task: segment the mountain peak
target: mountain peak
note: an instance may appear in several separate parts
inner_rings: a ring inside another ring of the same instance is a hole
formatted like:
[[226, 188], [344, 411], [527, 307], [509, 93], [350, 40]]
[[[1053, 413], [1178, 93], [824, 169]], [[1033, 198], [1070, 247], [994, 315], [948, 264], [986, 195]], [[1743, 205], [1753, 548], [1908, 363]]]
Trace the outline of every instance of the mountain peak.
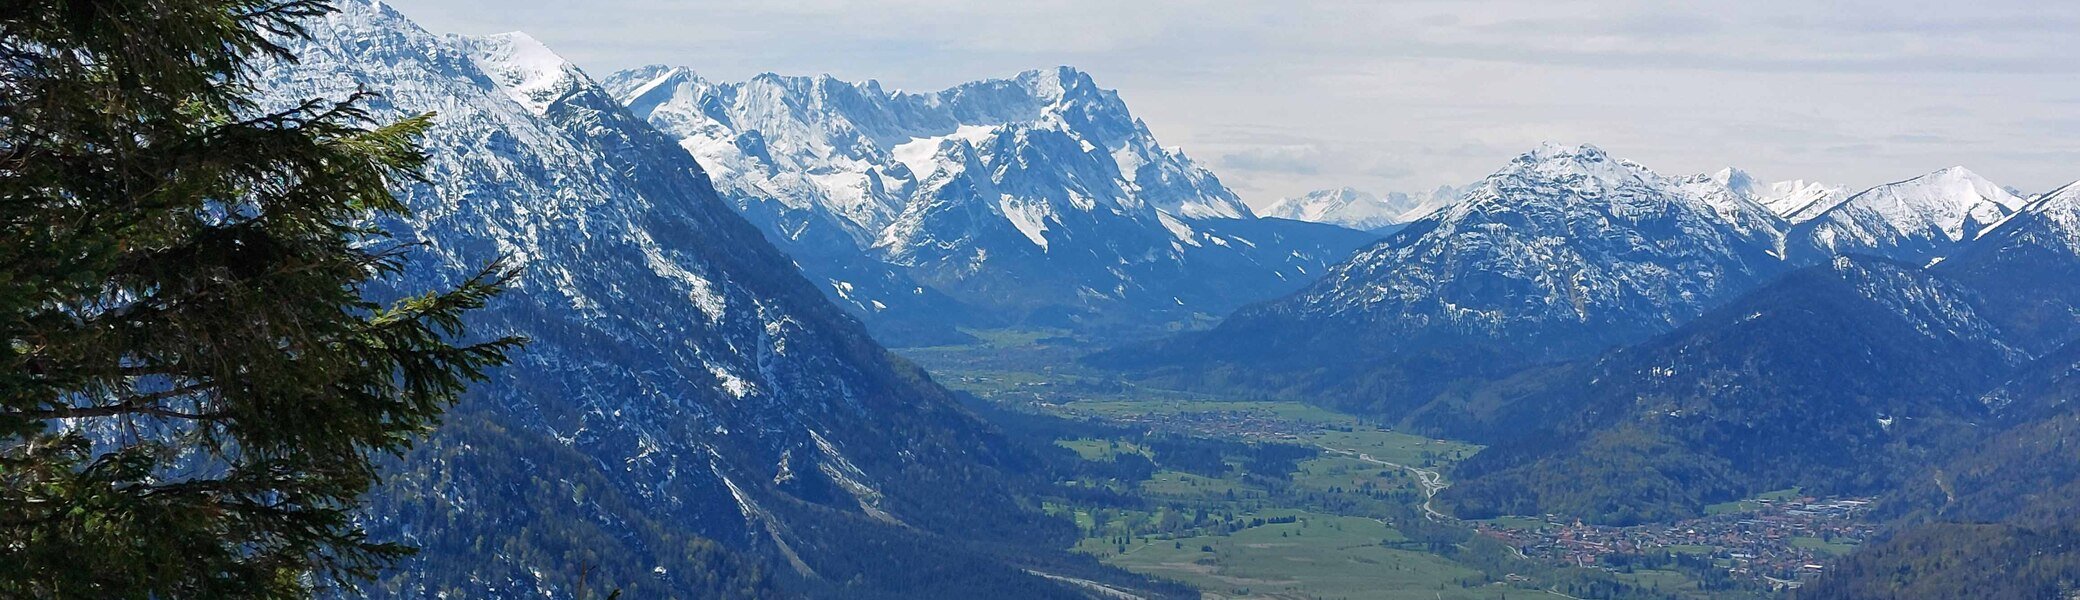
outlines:
[[542, 115], [555, 100], [583, 85], [588, 81], [576, 66], [527, 33], [517, 31], [483, 36], [457, 36], [468, 50], [471, 57], [486, 74], [495, 77], [508, 96], [536, 115]]
[[1793, 224], [1812, 219], [1848, 198], [1848, 190], [1840, 186], [1799, 179], [1769, 182], [1756, 177], [1750, 172], [1737, 167], [1728, 167], [1710, 174], [1692, 176], [1685, 180], [1686, 185], [1709, 185], [1729, 192], [1736, 197], [1763, 207], [1769, 212]]
[[1373, 197], [1373, 195], [1348, 186], [1330, 189], [1320, 190], [1307, 194], [1308, 196], [1329, 197], [1344, 199], [1356, 199]]
[[1340, 187], [1312, 191], [1299, 196], [1283, 198], [1264, 209], [1261, 213], [1266, 216], [1295, 220], [1342, 225], [1360, 229], [1367, 229], [1388, 224], [1384, 221], [1392, 216], [1378, 197], [1351, 187]]
[[1991, 203], [2011, 212], [2027, 202], [2009, 190], [1962, 166], [1952, 166], [1901, 182], [1878, 187], [1860, 196], [1876, 192], [1899, 194], [1900, 200], [1953, 204], [1968, 208], [1974, 204]]
[[1907, 180], [1875, 187], [1850, 197], [1801, 225], [1810, 246], [1821, 254], [1869, 253], [1917, 264], [1926, 264], [1947, 255], [1956, 245], [1974, 240], [2024, 207], [2027, 200], [1963, 167], [1949, 167]]
[[[1251, 223], [1256, 215], [1212, 174], [1180, 151], [1162, 146], [1116, 94], [1073, 66], [1038, 69], [934, 91], [879, 92], [877, 84], [850, 84], [827, 77], [759, 76], [748, 82], [673, 82], [680, 74], [669, 67], [645, 67], [610, 75], [604, 86], [632, 112], [664, 131], [695, 156], [738, 211], [766, 230], [820, 279], [831, 280], [841, 302], [884, 324], [905, 314], [942, 322], [922, 310], [917, 289], [944, 292], [947, 299], [1024, 315], [1046, 305], [1081, 312], [1131, 310], [1167, 313], [1206, 306], [1222, 311], [1247, 294], [1253, 299], [1287, 293], [1368, 238], [1347, 230], [1288, 223]], [[1016, 280], [1021, 293], [981, 292]], [[1232, 227], [1253, 232], [1249, 238], [1220, 234]]]
[[1630, 180], [1651, 172], [1635, 163], [1615, 159], [1598, 147], [1586, 144], [1571, 145], [1546, 141], [1536, 148], [1519, 156], [1496, 175], [1532, 175], [1551, 178], [1562, 178], [1572, 175], [1583, 175], [1600, 179]]
[[1724, 186], [1737, 192], [1748, 193], [1758, 187], [1758, 182], [1751, 173], [1736, 167], [1728, 167], [1716, 172], [1710, 176], [1712, 180]]
[[1118, 99], [1116, 92], [1099, 87], [1092, 75], [1070, 66], [1058, 66], [1052, 68], [1028, 70], [1013, 76], [1009, 81], [1043, 104], [1059, 106], [1081, 104], [1097, 106], [1107, 110], [1124, 113], [1126, 109], [1123, 102]]
[[1337, 188], [1317, 190], [1299, 196], [1284, 198], [1263, 209], [1260, 215], [1278, 218], [1331, 224], [1362, 230], [1378, 230], [1385, 227], [1410, 222], [1428, 215], [1456, 200], [1459, 190], [1450, 186], [1440, 186], [1429, 191], [1414, 193], [1394, 192], [1381, 196], [1346, 186]]
[[1056, 67], [1025, 70], [1012, 78], [1017, 81], [1041, 84], [1061, 88], [1072, 88], [1080, 86], [1095, 86], [1095, 80], [1088, 73], [1074, 67], [1065, 65], [1055, 66]]
[[2025, 221], [2016, 225], [2027, 226], [2030, 219], [2042, 220], [2064, 232], [2058, 238], [2080, 248], [2080, 180], [2032, 198], [2027, 205], [2000, 222], [1988, 227], [1984, 236], [1992, 237], [2002, 230], [2013, 228], [2016, 221]]
[[[1461, 210], [1477, 210], [1477, 206], [1497, 202], [1511, 203], [1532, 202], [1536, 203], [1616, 200], [1654, 202], [1679, 197], [1667, 192], [1671, 182], [1638, 164], [1613, 158], [1594, 145], [1570, 145], [1548, 142], [1521, 155], [1471, 189], [1466, 202], [1459, 205]], [[1642, 194], [1613, 194], [1618, 190], [1627, 188], [1660, 190]]]
[[1593, 145], [1585, 144], [1572, 145], [1553, 141], [1545, 141], [1534, 149], [1518, 157], [1515, 162], [1522, 163], [1539, 163], [1559, 161], [1584, 162], [1591, 163], [1609, 161], [1609, 156], [1603, 150]]

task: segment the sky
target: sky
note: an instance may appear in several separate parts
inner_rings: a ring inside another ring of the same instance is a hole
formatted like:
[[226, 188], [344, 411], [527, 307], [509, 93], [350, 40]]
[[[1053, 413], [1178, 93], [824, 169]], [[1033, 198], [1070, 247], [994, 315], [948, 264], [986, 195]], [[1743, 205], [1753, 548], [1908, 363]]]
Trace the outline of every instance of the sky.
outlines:
[[1357, 0], [388, 0], [430, 31], [473, 34], [524, 30], [596, 76], [648, 63], [687, 66], [712, 79], [741, 80], [763, 72], [878, 80], [888, 87], [923, 91], [1055, 65], [1075, 65], [1121, 95], [1164, 145], [1181, 147], [1254, 206], [1314, 189], [1348, 186], [1381, 194], [1474, 182], [1542, 142], [1589, 143], [1667, 174], [1700, 173], [1737, 165], [1765, 180], [1804, 179], [1862, 188], [1957, 165], [2031, 194], [2080, 179], [2080, 3], [2061, 0], [1891, 1]]

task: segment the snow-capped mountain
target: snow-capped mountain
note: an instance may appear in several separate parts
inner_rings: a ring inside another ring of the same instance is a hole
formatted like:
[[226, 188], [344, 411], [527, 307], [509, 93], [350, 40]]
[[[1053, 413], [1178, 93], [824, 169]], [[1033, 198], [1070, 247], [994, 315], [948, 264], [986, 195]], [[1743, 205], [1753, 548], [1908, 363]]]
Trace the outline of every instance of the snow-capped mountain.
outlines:
[[1786, 233], [1791, 225], [1763, 202], [1766, 198], [1755, 195], [1759, 188], [1745, 172], [1729, 169], [1710, 175], [1691, 176], [1678, 182], [1682, 192], [1702, 201], [1728, 226], [1745, 239], [1771, 248], [1774, 255], [1781, 258], [1785, 255]]
[[1729, 228], [1722, 209], [1685, 192], [1681, 186], [1634, 163], [1613, 159], [1596, 147], [1548, 145], [1523, 156], [1468, 190], [1461, 201], [1417, 222], [1396, 237], [1365, 250], [1302, 293], [1284, 301], [1297, 314], [1370, 314], [1391, 327], [1505, 337], [1584, 333], [1603, 340], [1622, 331], [1664, 328], [1702, 311], [1705, 304], [1776, 268], [1765, 246]]
[[1952, 167], [1905, 181], [1878, 186], [1855, 195], [1800, 224], [1791, 233], [1794, 256], [1802, 254], [1810, 260], [1845, 254], [1870, 254], [1921, 264], [1941, 259], [2021, 209], [2026, 201], [2012, 192], [1962, 167]]
[[2036, 197], [2031, 200], [2013, 215], [1995, 224], [1982, 237], [1992, 247], [2003, 245], [2028, 244], [2080, 258], [2080, 182], [2075, 182]]
[[[868, 322], [890, 319], [917, 296], [939, 293], [981, 313], [1008, 315], [1013, 321], [1070, 322], [1092, 318], [1154, 322], [1166, 315], [1215, 314], [1297, 288], [1366, 240], [1364, 235], [1334, 228], [1259, 219], [1215, 177], [1178, 150], [1161, 147], [1115, 92], [1098, 87], [1088, 75], [1065, 66], [923, 94], [885, 90], [879, 84], [765, 74], [741, 83], [712, 82], [683, 67], [651, 66], [614, 74], [605, 83], [629, 109], [671, 135], [713, 173], [726, 198]], [[843, 260], [859, 271], [877, 270], [886, 276], [849, 279], [832, 268]], [[931, 310], [922, 316], [946, 322], [948, 311]]]
[[[476, 388], [377, 495], [392, 510], [370, 515], [372, 532], [426, 548], [369, 593], [426, 598], [441, 590], [468, 589], [471, 597], [572, 597], [577, 568], [564, 552], [584, 534], [586, 556], [635, 597], [696, 593], [715, 572], [688, 553], [699, 536], [811, 582], [827, 581], [932, 596], [970, 575], [1058, 590], [1060, 586], [952, 548], [946, 540], [1035, 525], [1005, 492], [1003, 443], [922, 373], [886, 352], [715, 193], [704, 171], [674, 141], [631, 114], [582, 72], [522, 33], [473, 38], [432, 36], [381, 3], [348, 0], [338, 13], [307, 22], [312, 39], [288, 42], [298, 62], [265, 66], [254, 76], [267, 108], [291, 106], [306, 98], [341, 98], [365, 90], [382, 94], [370, 107], [382, 120], [433, 111], [437, 122], [421, 142], [431, 156], [422, 179], [398, 188], [413, 215], [384, 225], [401, 239], [424, 244], [412, 257], [411, 277], [377, 293], [395, 294], [453, 282], [504, 255], [525, 269], [509, 293], [478, 317], [482, 331], [525, 334], [533, 342], [496, 381]], [[950, 571], [922, 577], [890, 562], [945, 564]], [[958, 534], [927, 542], [918, 531]], [[885, 552], [891, 544], [925, 555]]]
[[1459, 191], [1447, 185], [1427, 192], [1412, 195], [1395, 191], [1383, 197], [1347, 187], [1314, 191], [1299, 196], [1282, 199], [1262, 210], [1263, 216], [1338, 225], [1354, 229], [1375, 230], [1412, 221], [1428, 215], [1457, 199]]
[[1935, 267], [1936, 271], [1968, 283], [1980, 292], [1987, 303], [2008, 317], [2001, 324], [2026, 348], [2036, 352], [2045, 352], [2080, 338], [2080, 182], [2040, 196]]
[[1737, 168], [1727, 168], [1715, 173], [1694, 178], [1710, 181], [1731, 191], [1738, 196], [1761, 205], [1792, 224], [1808, 221], [1850, 197], [1850, 191], [1845, 187], [1804, 180], [1790, 180], [1764, 183], [1745, 171]]
[[1287, 298], [1245, 308], [1209, 333], [1176, 338], [1142, 357], [1108, 356], [1134, 365], [1235, 365], [1236, 377], [1278, 377], [1281, 370], [1355, 369], [1372, 372], [1367, 395], [1407, 401], [1402, 385], [1436, 386], [1458, 375], [1507, 370], [1532, 361], [1581, 356], [1666, 331], [1784, 269], [1768, 230], [1746, 231], [1732, 223], [1772, 223], [1777, 217], [1749, 201], [1718, 206], [1692, 193], [1687, 186], [1588, 146], [1547, 145], [1524, 155], [1465, 191], [1460, 201], [1410, 225], [1331, 270], [1313, 285]]
[[1312, 191], [1300, 196], [1283, 198], [1261, 211], [1263, 216], [1340, 225], [1357, 229], [1371, 229], [1392, 224], [1401, 211], [1385, 202], [1378, 196], [1348, 187]]
[[1404, 208], [1395, 217], [1397, 223], [1408, 223], [1428, 216], [1461, 199], [1464, 190], [1451, 186], [1440, 186], [1425, 192], [1416, 193], [1390, 192], [1384, 199], [1391, 206]]

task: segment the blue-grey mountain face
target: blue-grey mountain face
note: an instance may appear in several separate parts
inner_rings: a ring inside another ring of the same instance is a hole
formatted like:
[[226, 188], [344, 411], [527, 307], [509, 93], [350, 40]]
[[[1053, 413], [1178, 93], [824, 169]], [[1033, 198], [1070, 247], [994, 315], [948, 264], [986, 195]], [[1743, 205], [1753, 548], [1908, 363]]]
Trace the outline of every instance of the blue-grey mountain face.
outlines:
[[1466, 192], [1462, 199], [1364, 251], [1293, 296], [1243, 309], [1214, 330], [1099, 356], [1175, 380], [1235, 382], [1372, 412], [1409, 425], [1494, 443], [1457, 474], [1464, 479], [1442, 498], [1464, 516], [1558, 513], [1616, 524], [1692, 516], [1708, 504], [1795, 485], [1823, 493], [1878, 493], [1920, 476], [1931, 460], [1971, 443], [1975, 427], [2036, 395], [1996, 387], [2012, 373], [2080, 336], [2080, 196], [2069, 187], [2025, 203], [2010, 191], [1956, 168], [1847, 196], [1807, 183], [1762, 187], [1736, 171], [1671, 180], [1589, 148], [1548, 147], [1526, 155]]
[[1933, 270], [1971, 284], [1985, 296], [1988, 303], [1999, 310], [2002, 327], [2017, 337], [2018, 345], [2039, 353], [2080, 339], [2080, 182], [2037, 197], [2011, 217], [1991, 227], [1984, 235], [1938, 265]]
[[1313, 191], [1299, 196], [1281, 199], [1259, 212], [1264, 216], [1304, 221], [1333, 224], [1360, 230], [1380, 231], [1416, 220], [1456, 201], [1460, 191], [1449, 186], [1442, 186], [1432, 190], [1415, 194], [1396, 192], [1378, 196], [1348, 187]]
[[482, 316], [485, 331], [521, 333], [534, 341], [493, 383], [478, 387], [456, 410], [456, 418], [384, 489], [372, 530], [428, 548], [373, 592], [416, 598], [447, 590], [472, 597], [571, 597], [574, 543], [595, 560], [615, 557], [613, 580], [635, 597], [698, 596], [707, 577], [686, 544], [698, 536], [765, 563], [767, 572], [840, 595], [957, 593], [942, 587], [988, 577], [1020, 596], [1066, 595], [1065, 588], [933, 540], [934, 531], [972, 540], [1014, 531], [1046, 537], [1058, 527], [1013, 504], [1002, 470], [1011, 459], [997, 438], [919, 371], [887, 353], [718, 196], [692, 156], [626, 110], [584, 74], [523, 34], [470, 38], [432, 36], [381, 4], [356, 0], [310, 24], [313, 39], [290, 46], [300, 62], [263, 68], [256, 80], [273, 105], [373, 90], [381, 119], [434, 111], [438, 122], [422, 142], [431, 156], [422, 181], [399, 188], [413, 216], [387, 225], [403, 239], [424, 243], [399, 291], [443, 285], [505, 255], [526, 270], [511, 292]]
[[1912, 265], [1876, 258], [1840, 258], [1826, 265], [1796, 271], [1700, 317], [1670, 333], [1609, 354], [1525, 397], [1523, 409], [1555, 411], [1563, 415], [1533, 426], [1546, 429], [1491, 448], [1458, 474], [1467, 479], [1445, 496], [1463, 517], [1554, 512], [1616, 523], [1691, 517], [1709, 504], [1795, 486], [1820, 494], [1873, 494], [1917, 476], [1929, 458], [1972, 438], [1974, 424], [1994, 414], [1980, 394], [2031, 357], [2014, 347], [1972, 290]]
[[[1500, 373], [1534, 362], [1580, 356], [1663, 332], [1784, 269], [1769, 225], [1777, 218], [1753, 203], [1714, 206], [1673, 181], [1589, 147], [1548, 146], [1518, 158], [1502, 170], [1463, 191], [1461, 199], [1364, 250], [1293, 296], [1242, 309], [1214, 330], [1142, 352], [1129, 350], [1112, 357], [1130, 364], [1185, 365], [1185, 370], [1210, 369], [1234, 379], [1307, 392], [1320, 385], [1363, 397], [1359, 408], [1384, 409], [1459, 376]], [[1746, 231], [1729, 226], [1722, 212], [1746, 209], [1761, 231]], [[1353, 387], [1346, 375], [1366, 380]]]
[[1901, 182], [1879, 186], [1850, 197], [1811, 220], [1798, 225], [1790, 235], [1803, 246], [1794, 249], [1795, 256], [1810, 261], [1845, 254], [1875, 255], [1925, 265], [1950, 255], [2023, 207], [2025, 201], [2014, 193], [1958, 166]]
[[1610, 343], [1644, 329], [1664, 328], [1699, 313], [1708, 303], [1757, 280], [1776, 268], [1765, 241], [1733, 232], [1713, 209], [1642, 167], [1610, 158], [1595, 147], [1553, 147], [1528, 154], [1474, 187], [1458, 203], [1416, 223], [1390, 241], [1369, 248], [1286, 302], [1293, 315], [1393, 317], [1374, 321], [1388, 336], [1419, 341], [1433, 335], [1529, 339], [1573, 343]]
[[1259, 219], [1211, 174], [1177, 151], [1161, 147], [1114, 92], [1100, 88], [1086, 74], [1067, 68], [1026, 72], [1011, 79], [976, 82], [929, 94], [884, 91], [877, 83], [763, 75], [743, 83], [712, 83], [681, 67], [650, 66], [613, 75], [605, 85], [634, 112], [673, 136], [712, 172], [725, 196], [839, 301], [880, 330], [926, 320], [989, 324], [1153, 323], [1224, 311], [1296, 289], [1370, 237], [1331, 226]]
[[[2034, 240], [2061, 240], [2047, 229], [2055, 220], [2031, 213], [2013, 193], [1958, 167], [1851, 195], [1827, 186], [1794, 181], [1764, 186], [1738, 170], [1678, 179], [1664, 177], [1590, 147], [1549, 146], [1525, 155], [1462, 193], [1459, 200], [1359, 253], [1298, 294], [1242, 309], [1214, 330], [1169, 342], [1105, 355], [1104, 359], [1180, 380], [1218, 379], [1286, 392], [1327, 397], [1346, 406], [1397, 414], [1430, 401], [1431, 395], [1456, 379], [1502, 377], [1532, 363], [1582, 358], [1666, 332], [1782, 273], [1852, 254], [1885, 257], [1920, 266], [1987, 250], [1997, 238], [2018, 238], [2008, 246], [2046, 247]], [[2038, 349], [2068, 341], [2049, 333], [2026, 346]], [[2043, 313], [2072, 310], [2076, 300], [2040, 305]]]

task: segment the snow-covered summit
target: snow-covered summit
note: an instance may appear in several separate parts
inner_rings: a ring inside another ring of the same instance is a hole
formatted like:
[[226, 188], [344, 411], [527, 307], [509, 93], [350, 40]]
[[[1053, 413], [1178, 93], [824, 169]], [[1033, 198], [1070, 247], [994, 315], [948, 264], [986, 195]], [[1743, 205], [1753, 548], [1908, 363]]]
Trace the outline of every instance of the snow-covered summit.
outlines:
[[[657, 65], [617, 73], [603, 82], [632, 111], [672, 136], [710, 171], [723, 193], [743, 213], [871, 319], [925, 290], [936, 290], [1000, 314], [1081, 312], [1118, 304], [1213, 313], [1291, 291], [1362, 242], [1358, 237], [1322, 245], [1323, 228], [1257, 220], [1254, 213], [1212, 173], [1177, 149], [1163, 147], [1114, 90], [1100, 87], [1089, 74], [1069, 67], [1040, 69], [924, 93], [885, 89], [880, 83], [765, 74], [740, 82], [712, 82], [689, 68]], [[865, 270], [884, 272], [869, 286], [854, 276]], [[828, 273], [836, 261], [852, 261], [851, 274]]]
[[1698, 177], [1730, 190], [1740, 196], [1763, 206], [1791, 223], [1806, 221], [1833, 207], [1849, 196], [1848, 188], [1818, 182], [1803, 180], [1789, 180], [1764, 183], [1745, 170], [1730, 167], [1714, 173]]
[[2027, 201], [2010, 191], [1962, 167], [1952, 167], [1904, 181], [1879, 186], [1857, 194], [1804, 223], [1796, 234], [1811, 250], [1825, 256], [1857, 253], [1878, 255], [1922, 264], [1940, 258], [1961, 244], [1977, 238], [1988, 229], [2023, 208]]
[[1441, 186], [1432, 190], [1413, 194], [1394, 191], [1381, 197], [1349, 187], [1319, 190], [1298, 196], [1281, 199], [1263, 210], [1261, 215], [1286, 219], [1333, 224], [1363, 230], [1374, 230], [1415, 220], [1431, 213], [1457, 199], [1458, 189], [1448, 186]]
[[2080, 181], [2075, 181], [2038, 197], [2022, 210], [2023, 213], [2058, 215], [2059, 219], [2068, 222], [2067, 226], [2071, 231], [2080, 232]]
[[2009, 244], [2026, 243], [2048, 248], [2056, 248], [2074, 256], [2080, 256], [2080, 180], [2049, 192], [2036, 196], [2014, 214], [1987, 228], [1981, 237], [1994, 244]]
[[1594, 146], [1547, 144], [1522, 155], [1466, 191], [1460, 201], [1415, 222], [1386, 242], [1367, 249], [1302, 293], [1262, 313], [1298, 315], [1348, 328], [1351, 316], [1388, 331], [1372, 332], [1379, 339], [1411, 338], [1548, 339], [1608, 343], [1663, 330], [1778, 268], [1768, 243], [1738, 229], [1709, 204], [1673, 181], [1638, 164], [1614, 158]]
[[1472, 214], [1507, 206], [1515, 210], [1594, 210], [1630, 218], [1673, 210], [1717, 216], [1719, 221], [1737, 226], [1742, 236], [1758, 240], [1768, 239], [1768, 210], [1730, 194], [1715, 186], [1696, 187], [1692, 181], [1668, 178], [1633, 161], [1614, 158], [1597, 146], [1547, 143], [1523, 154], [1464, 192], [1460, 201], [1437, 212], [1432, 218], [1454, 214]]
[[1613, 158], [1600, 148], [1589, 144], [1572, 145], [1548, 141], [1530, 151], [1520, 155], [1486, 180], [1490, 182], [1507, 179], [1541, 180], [1573, 186], [1578, 190], [1587, 191], [1596, 188], [1608, 189], [1638, 183], [1659, 177], [1638, 164]]
[[2080, 181], [2036, 197], [2010, 217], [1991, 227], [1976, 239], [1947, 256], [1934, 268], [1975, 288], [1989, 306], [1997, 307], [2007, 316], [2001, 325], [2032, 352], [2050, 352], [2080, 337], [2080, 323], [2069, 317], [2080, 313], [2080, 290], [2073, 283], [2080, 280]]
[[1399, 211], [1385, 203], [1379, 196], [1348, 187], [1317, 190], [1299, 196], [1284, 198], [1265, 208], [1260, 214], [1271, 217], [1334, 224], [1361, 229], [1370, 229], [1390, 224]]
[[986, 148], [998, 137], [1016, 138], [1026, 131], [1043, 130], [1067, 136], [1077, 152], [1087, 154], [1093, 174], [1125, 182], [1116, 198], [1093, 195], [1093, 202], [1135, 210], [1145, 205], [1182, 217], [1249, 218], [1251, 212], [1210, 174], [1182, 154], [1160, 147], [1142, 122], [1132, 117], [1116, 92], [1099, 87], [1087, 73], [1066, 67], [1027, 71], [1010, 78], [978, 81], [931, 93], [888, 91], [877, 82], [851, 83], [826, 76], [800, 77], [765, 74], [737, 83], [708, 81], [689, 68], [657, 65], [616, 73], [605, 82], [628, 107], [677, 137], [706, 164], [714, 164], [723, 185], [800, 207], [822, 206], [844, 217], [860, 239], [877, 239], [930, 175], [943, 171], [935, 162], [951, 143]]
[[483, 72], [497, 79], [500, 89], [534, 114], [541, 115], [558, 99], [582, 88], [594, 85], [585, 74], [574, 65], [528, 34], [520, 31], [482, 36], [449, 36], [460, 45], [471, 48], [470, 56]]
[[[369, 528], [382, 539], [411, 540], [427, 549], [384, 583], [400, 596], [417, 596], [441, 581], [468, 580], [480, 597], [569, 597], [525, 574], [564, 568], [529, 553], [464, 553], [475, 531], [594, 526], [623, 556], [657, 557], [655, 579], [628, 583], [646, 598], [700, 587], [698, 568], [677, 557], [691, 536], [707, 537], [745, 555], [786, 556], [804, 573], [875, 578], [806, 548], [856, 554], [845, 542], [911, 546], [904, 528], [870, 529], [892, 521], [931, 529], [940, 523], [928, 508], [949, 494], [987, 506], [1008, 507], [991, 475], [993, 434], [960, 411], [951, 395], [871, 341], [858, 322], [830, 303], [791, 261], [719, 198], [700, 167], [669, 138], [631, 114], [577, 69], [525, 35], [435, 37], [380, 3], [345, 0], [335, 12], [302, 23], [311, 35], [284, 41], [297, 61], [258, 64], [250, 76], [261, 111], [368, 91], [380, 94], [366, 105], [378, 121], [431, 112], [437, 115], [421, 141], [427, 155], [422, 178], [400, 182], [394, 193], [412, 212], [381, 224], [410, 247], [411, 270], [371, 286], [377, 299], [447, 286], [502, 258], [525, 266], [506, 293], [471, 317], [475, 329], [532, 338], [495, 385], [474, 387], [452, 414], [460, 423], [436, 431], [407, 476], [388, 479], [377, 496], [425, 503], [429, 510], [370, 514]], [[529, 504], [512, 498], [547, 463], [593, 486], [585, 497]], [[764, 508], [816, 506], [813, 517]], [[842, 539], [819, 538], [818, 531], [846, 530]]]

